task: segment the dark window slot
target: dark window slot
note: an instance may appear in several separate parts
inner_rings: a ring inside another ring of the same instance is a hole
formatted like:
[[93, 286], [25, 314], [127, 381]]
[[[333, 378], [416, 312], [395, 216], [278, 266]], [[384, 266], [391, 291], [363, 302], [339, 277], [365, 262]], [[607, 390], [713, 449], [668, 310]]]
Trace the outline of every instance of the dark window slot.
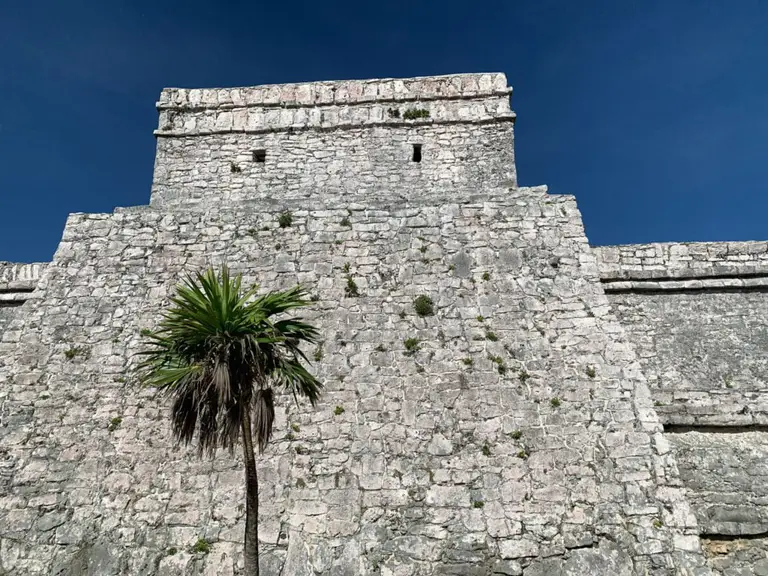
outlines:
[[264, 163], [266, 160], [266, 150], [260, 149], [258, 150], [254, 150], [253, 153], [253, 158], [254, 162], [260, 163]]
[[422, 158], [422, 144], [414, 144], [413, 147], [412, 161], [415, 162], [421, 162]]

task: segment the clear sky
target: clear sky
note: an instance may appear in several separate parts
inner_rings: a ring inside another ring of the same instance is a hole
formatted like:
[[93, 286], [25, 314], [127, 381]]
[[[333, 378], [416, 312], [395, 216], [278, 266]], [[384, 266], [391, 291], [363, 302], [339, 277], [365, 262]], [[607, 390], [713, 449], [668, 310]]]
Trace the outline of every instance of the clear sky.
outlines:
[[768, 0], [595, 0], [403, 1], [111, 0], [0, 0], [0, 260], [43, 261], [51, 259], [69, 212], [109, 212], [115, 207], [148, 203], [155, 146], [152, 131], [158, 122], [154, 105], [163, 86], [210, 87], [303, 81], [503, 71], [515, 90], [517, 168], [520, 185], [548, 184], [552, 193], [575, 194], [592, 244], [668, 241], [768, 239]]

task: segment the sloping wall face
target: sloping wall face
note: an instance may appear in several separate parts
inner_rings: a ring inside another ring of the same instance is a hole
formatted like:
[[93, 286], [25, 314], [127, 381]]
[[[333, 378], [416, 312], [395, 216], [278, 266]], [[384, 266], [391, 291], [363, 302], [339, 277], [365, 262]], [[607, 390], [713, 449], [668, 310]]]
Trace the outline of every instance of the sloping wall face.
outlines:
[[657, 244], [595, 248], [604, 287], [613, 311], [624, 327], [636, 351], [650, 387], [656, 409], [665, 427], [702, 533], [707, 539], [706, 549], [713, 567], [728, 573], [756, 574], [768, 568], [768, 469], [765, 464], [768, 453], [768, 316], [766, 294], [768, 287], [768, 244], [764, 242]]
[[768, 423], [768, 313], [765, 294], [768, 289], [768, 242], [741, 242], [730, 243], [660, 244], [595, 248], [604, 286], [614, 311], [631, 336], [657, 404], [657, 411], [665, 424], [730, 426]]
[[[340, 199], [321, 209], [295, 210], [291, 227], [279, 228], [276, 219], [285, 206], [260, 211], [160, 212], [151, 209], [122, 210], [113, 215], [72, 215], [39, 298], [30, 303], [9, 370], [0, 371], [1, 443], [5, 451], [0, 470], [0, 572], [19, 574], [236, 574], [242, 563], [243, 469], [238, 455], [202, 461], [171, 442], [165, 402], [136, 384], [131, 368], [143, 327], [152, 327], [182, 273], [224, 262], [269, 289], [304, 283], [317, 298], [306, 317], [319, 326], [325, 340], [309, 354], [326, 389], [315, 409], [280, 398], [276, 439], [259, 460], [263, 573], [299, 576], [547, 574], [641, 575], [708, 574], [700, 551], [695, 517], [691, 513], [635, 357], [611, 313], [572, 197], [548, 197], [543, 189], [504, 189], [473, 197], [458, 195], [437, 205], [403, 202], [351, 204]], [[416, 317], [412, 299], [426, 293], [435, 303], [434, 316]], [[190, 546], [201, 536], [213, 542], [209, 555], [189, 553]], [[418, 339], [418, 349], [406, 350], [405, 339]], [[360, 295], [347, 293], [350, 277]]]
[[405, 192], [423, 197], [488, 187], [516, 185], [513, 140], [513, 120], [504, 74], [473, 74], [401, 80], [377, 80], [299, 84], [213, 90], [164, 90], [158, 103], [160, 114], [152, 203], [156, 207], [204, 208], [251, 201], [261, 207], [265, 200], [311, 199], [319, 203], [333, 195], [355, 200], [378, 194], [390, 199]]

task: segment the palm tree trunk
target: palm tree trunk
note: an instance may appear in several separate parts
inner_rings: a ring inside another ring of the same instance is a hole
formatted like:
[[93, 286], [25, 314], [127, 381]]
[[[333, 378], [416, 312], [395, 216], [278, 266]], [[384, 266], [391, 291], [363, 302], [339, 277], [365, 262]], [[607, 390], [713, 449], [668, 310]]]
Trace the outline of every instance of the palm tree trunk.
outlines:
[[250, 413], [244, 409], [242, 419], [243, 449], [246, 472], [246, 520], [244, 546], [245, 576], [259, 576], [258, 524], [258, 482], [256, 464], [253, 447]]

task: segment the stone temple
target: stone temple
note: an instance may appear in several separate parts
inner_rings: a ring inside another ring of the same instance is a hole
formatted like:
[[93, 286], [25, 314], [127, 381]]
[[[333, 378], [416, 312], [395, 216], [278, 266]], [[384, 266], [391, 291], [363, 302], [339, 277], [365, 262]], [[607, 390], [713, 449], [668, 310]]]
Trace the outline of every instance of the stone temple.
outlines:
[[[305, 315], [322, 329], [323, 343], [308, 353], [326, 391], [316, 409], [281, 398], [275, 440], [260, 460], [262, 573], [269, 576], [768, 575], [768, 306], [768, 244], [764, 242], [664, 244], [590, 247], [574, 198], [518, 186], [513, 149], [514, 115], [503, 73], [297, 84], [203, 90], [165, 89], [160, 96], [154, 177], [150, 205], [70, 216], [52, 263], [0, 265], [0, 575], [233, 575], [241, 572], [245, 474], [238, 455], [201, 460], [171, 440], [167, 408], [154, 392], [137, 386], [133, 371], [143, 329], [154, 327], [173, 287], [188, 272], [225, 262], [265, 290], [305, 284], [317, 302]], [[435, 315], [418, 317], [412, 304], [419, 294], [433, 298]], [[211, 543], [208, 553], [192, 550], [201, 537]]]

